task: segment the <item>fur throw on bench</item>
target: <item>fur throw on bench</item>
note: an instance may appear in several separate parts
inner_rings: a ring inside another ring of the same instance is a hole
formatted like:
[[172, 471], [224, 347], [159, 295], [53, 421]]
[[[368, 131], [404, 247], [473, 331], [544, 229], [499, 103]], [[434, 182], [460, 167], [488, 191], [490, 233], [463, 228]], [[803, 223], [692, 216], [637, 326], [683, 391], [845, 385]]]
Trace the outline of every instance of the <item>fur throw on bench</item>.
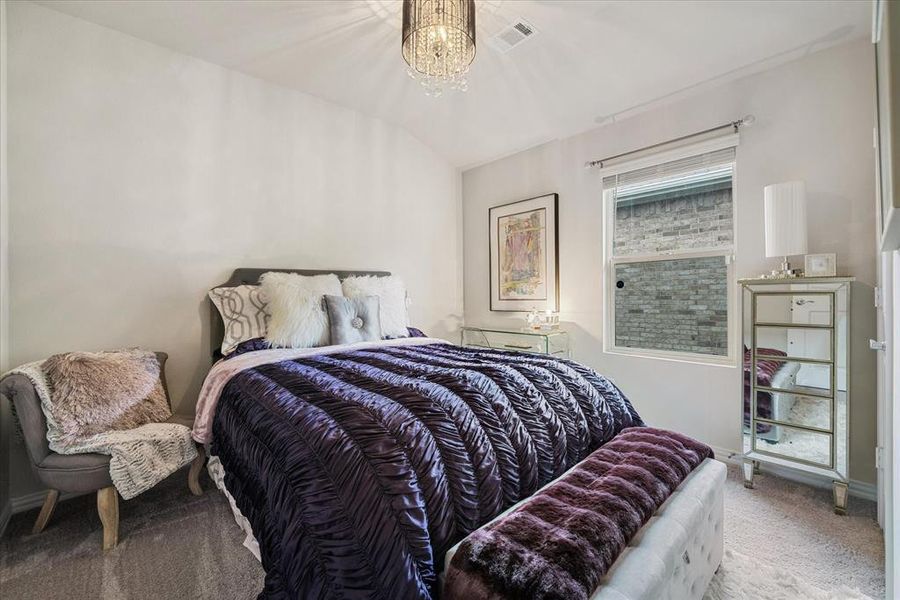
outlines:
[[646, 427], [625, 429], [555, 482], [537, 493], [515, 510], [475, 531], [461, 543], [447, 570], [443, 598], [447, 600], [499, 600], [515, 598], [529, 598], [545, 600], [587, 600], [629, 541], [691, 472], [713, 453], [706, 445], [674, 432]]
[[56, 355], [42, 362], [29, 363], [9, 372], [23, 374], [31, 381], [38, 395], [48, 428], [47, 434], [50, 450], [60, 454], [99, 453], [110, 455], [110, 473], [113, 484], [124, 499], [134, 498], [197, 457], [197, 451], [187, 426], [162, 422], [170, 417], [171, 413], [160, 376], [159, 364], [154, 354], [144, 350], [132, 349], [115, 352], [76, 352]]

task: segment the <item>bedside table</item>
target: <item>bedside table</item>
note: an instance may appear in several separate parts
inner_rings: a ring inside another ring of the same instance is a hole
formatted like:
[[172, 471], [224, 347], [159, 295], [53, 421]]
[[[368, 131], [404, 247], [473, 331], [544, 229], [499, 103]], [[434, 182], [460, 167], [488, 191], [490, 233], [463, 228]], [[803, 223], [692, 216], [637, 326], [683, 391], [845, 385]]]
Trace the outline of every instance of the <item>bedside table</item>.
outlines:
[[477, 347], [517, 351], [548, 355], [566, 358], [570, 357], [569, 337], [567, 332], [559, 330], [547, 331], [539, 331], [475, 327], [468, 326], [461, 329], [461, 346]]

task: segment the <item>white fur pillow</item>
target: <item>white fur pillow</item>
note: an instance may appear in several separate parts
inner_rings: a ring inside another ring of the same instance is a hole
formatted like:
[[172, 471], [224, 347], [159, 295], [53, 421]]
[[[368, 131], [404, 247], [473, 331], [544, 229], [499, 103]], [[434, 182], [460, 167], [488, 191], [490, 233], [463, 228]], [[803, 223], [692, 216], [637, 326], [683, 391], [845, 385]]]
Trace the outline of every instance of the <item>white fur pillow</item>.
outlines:
[[349, 277], [342, 282], [343, 295], [349, 298], [355, 298], [369, 296], [379, 296], [379, 309], [382, 334], [387, 337], [408, 337], [409, 333], [407, 329], [408, 319], [406, 301], [406, 287], [399, 278], [392, 276], [385, 277], [367, 276]]
[[333, 274], [310, 276], [287, 273], [267, 272], [260, 277], [263, 294], [267, 299], [270, 316], [266, 336], [267, 341], [276, 346], [300, 348], [322, 346], [330, 344], [329, 324], [323, 301], [323, 295], [341, 295], [341, 285], [337, 276]]

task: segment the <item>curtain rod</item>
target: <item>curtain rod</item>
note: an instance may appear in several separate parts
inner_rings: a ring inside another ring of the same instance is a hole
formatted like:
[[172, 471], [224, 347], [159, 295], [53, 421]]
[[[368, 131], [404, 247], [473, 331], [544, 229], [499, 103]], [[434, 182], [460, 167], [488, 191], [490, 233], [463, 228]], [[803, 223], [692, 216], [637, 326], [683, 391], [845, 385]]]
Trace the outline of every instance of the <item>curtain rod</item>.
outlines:
[[624, 157], [651, 149], [700, 136], [723, 129], [732, 128], [734, 133], [738, 133], [741, 126], [752, 126], [756, 118], [752, 115], [746, 115], [743, 118], [698, 132], [686, 135], [640, 148], [630, 151], [606, 157], [602, 159], [589, 161], [585, 163], [585, 168], [589, 169], [598, 166], [602, 168], [605, 162]]

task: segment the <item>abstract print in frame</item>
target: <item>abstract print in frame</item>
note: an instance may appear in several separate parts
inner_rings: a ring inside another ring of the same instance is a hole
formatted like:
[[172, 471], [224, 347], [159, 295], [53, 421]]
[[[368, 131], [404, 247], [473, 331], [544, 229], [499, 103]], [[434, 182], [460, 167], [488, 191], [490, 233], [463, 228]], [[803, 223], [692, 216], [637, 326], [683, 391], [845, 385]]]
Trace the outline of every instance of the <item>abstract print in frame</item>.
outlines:
[[489, 208], [490, 246], [490, 311], [503, 311], [558, 310], [558, 274], [557, 215], [558, 195], [554, 193], [534, 198]]

